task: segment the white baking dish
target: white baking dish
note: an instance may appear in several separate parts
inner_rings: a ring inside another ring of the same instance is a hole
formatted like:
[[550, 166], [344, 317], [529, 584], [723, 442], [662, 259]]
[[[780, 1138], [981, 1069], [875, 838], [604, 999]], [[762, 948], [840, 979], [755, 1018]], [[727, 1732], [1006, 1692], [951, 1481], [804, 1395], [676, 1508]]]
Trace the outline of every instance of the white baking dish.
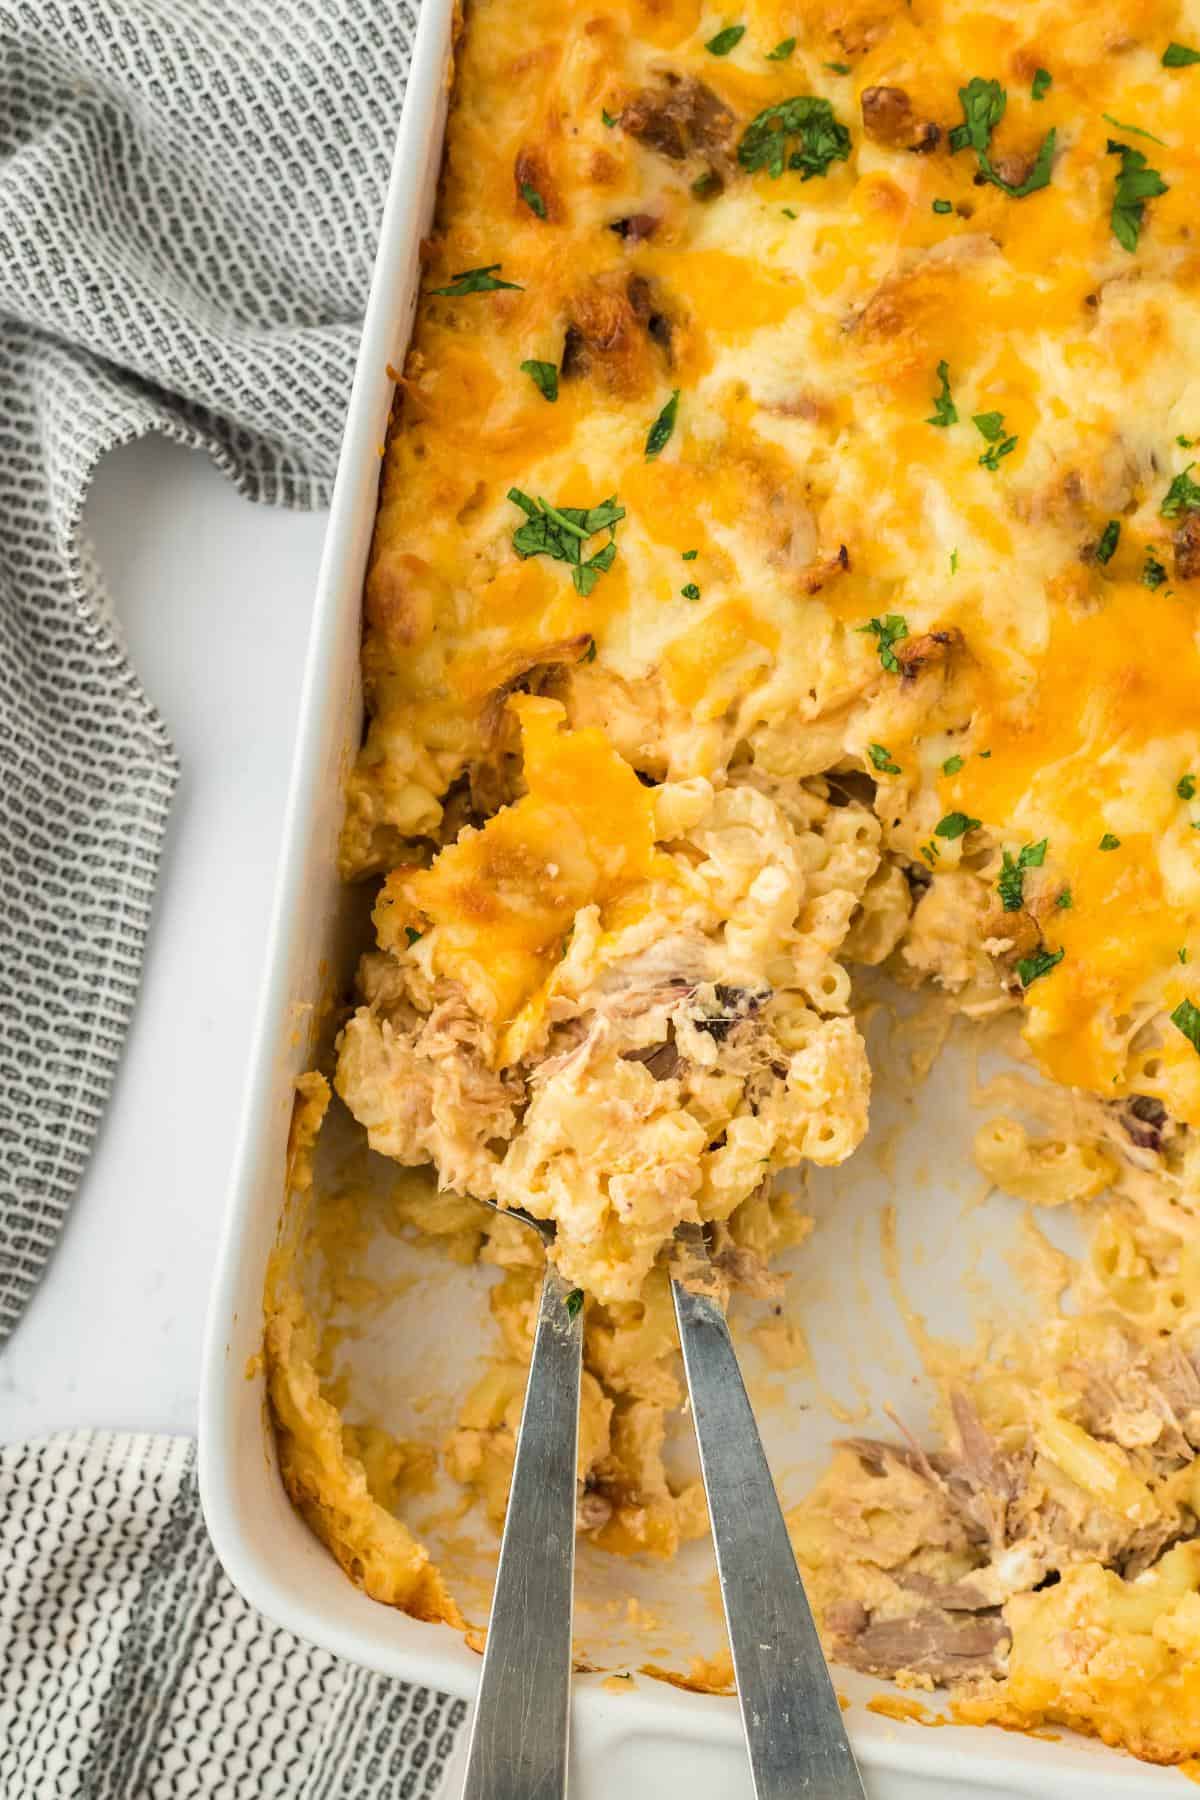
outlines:
[[[432, 215], [446, 109], [454, 0], [424, 0], [316, 599], [265, 980], [247, 1084], [244, 1118], [209, 1319], [200, 1410], [201, 1487], [207, 1522], [224, 1567], [243, 1593], [269, 1618], [329, 1650], [388, 1674], [470, 1697], [477, 1681], [479, 1658], [448, 1628], [425, 1625], [371, 1601], [353, 1587], [291, 1509], [280, 1485], [260, 1376], [248, 1380], [246, 1366], [260, 1346], [263, 1275], [280, 1217], [293, 1077], [306, 1066], [318, 1006], [345, 973], [345, 901], [334, 872], [343, 783], [360, 736], [360, 598], [393, 383], [387, 368], [403, 364], [419, 282], [419, 244]], [[968, 1173], [969, 1114], [961, 1063], [915, 1098], [902, 1090], [877, 1096], [873, 1139], [893, 1146], [889, 1166], [866, 1146], [846, 1169], [811, 1185], [818, 1234], [794, 1261], [796, 1301], [814, 1347], [815, 1372], [759, 1383], [765, 1435], [786, 1503], [799, 1498], [842, 1430], [822, 1403], [824, 1394], [877, 1408], [887, 1401], [918, 1428], [923, 1422], [916, 1361], [877, 1228], [881, 1205], [898, 1200], [904, 1291], [932, 1329], [969, 1336], [971, 1279], [981, 1270], [993, 1291], [1007, 1283], [1012, 1307], [1022, 1302], [997, 1246], [1013, 1242], [1017, 1208], [968, 1206], [979, 1181]], [[883, 1800], [965, 1792], [1120, 1800], [1190, 1791], [1176, 1771], [1152, 1770], [1081, 1740], [1044, 1741], [964, 1728], [931, 1732], [866, 1711], [865, 1702], [883, 1686], [838, 1670], [838, 1687], [853, 1700], [848, 1722], [873, 1794]], [[749, 1794], [735, 1703], [641, 1678], [632, 1693], [612, 1693], [591, 1675], [577, 1681], [573, 1794], [580, 1800], [641, 1800], [687, 1789], [696, 1800]], [[714, 1616], [704, 1547], [696, 1546], [675, 1566], [642, 1569], [636, 1580], [643, 1596], [661, 1591], [673, 1624], [696, 1618], [698, 1650], [711, 1654]], [[923, 1262], [922, 1247], [954, 1246]]]

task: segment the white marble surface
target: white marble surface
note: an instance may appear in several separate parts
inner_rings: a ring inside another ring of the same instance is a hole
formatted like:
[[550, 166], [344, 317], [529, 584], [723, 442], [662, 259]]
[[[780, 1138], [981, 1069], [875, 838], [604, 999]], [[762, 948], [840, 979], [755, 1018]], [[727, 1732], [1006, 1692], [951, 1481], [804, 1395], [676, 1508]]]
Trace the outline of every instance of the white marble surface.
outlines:
[[155, 439], [116, 452], [99, 468], [88, 511], [89, 523], [135, 665], [171, 732], [184, 766], [166, 844], [141, 993], [108, 1113], [67, 1229], [40, 1291], [0, 1359], [0, 1443], [85, 1424], [194, 1433], [203, 1318], [232, 1155], [275, 870], [298, 692], [325, 518], [252, 506], [204, 458]]

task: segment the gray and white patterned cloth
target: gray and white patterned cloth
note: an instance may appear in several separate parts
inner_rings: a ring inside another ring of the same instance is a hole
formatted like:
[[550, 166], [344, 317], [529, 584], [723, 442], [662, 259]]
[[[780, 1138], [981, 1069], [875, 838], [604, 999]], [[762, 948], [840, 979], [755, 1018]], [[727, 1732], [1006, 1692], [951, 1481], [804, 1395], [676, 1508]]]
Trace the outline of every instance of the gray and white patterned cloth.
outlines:
[[[303, 509], [325, 503], [332, 482], [413, 36], [416, 0], [0, 0], [0, 1342], [19, 1320], [52, 1252], [91, 1148], [135, 1000], [163, 833], [178, 768], [169, 737], [130, 667], [80, 527], [88, 482], [104, 451], [152, 431], [206, 451], [250, 499]], [[346, 1666], [256, 1619], [217, 1567], [199, 1515], [192, 1446], [183, 1440], [78, 1435], [0, 1453], [0, 1791], [6, 1800], [130, 1800], [169, 1795], [339, 1800], [352, 1795], [428, 1796], [438, 1786], [461, 1707]]]
[[234, 1589], [216, 1561], [200, 1515], [193, 1444], [188, 1439], [80, 1432], [0, 1452], [0, 1792], [6, 1800], [371, 1800], [428, 1800], [442, 1785], [466, 1705], [349, 1665], [262, 1621]]

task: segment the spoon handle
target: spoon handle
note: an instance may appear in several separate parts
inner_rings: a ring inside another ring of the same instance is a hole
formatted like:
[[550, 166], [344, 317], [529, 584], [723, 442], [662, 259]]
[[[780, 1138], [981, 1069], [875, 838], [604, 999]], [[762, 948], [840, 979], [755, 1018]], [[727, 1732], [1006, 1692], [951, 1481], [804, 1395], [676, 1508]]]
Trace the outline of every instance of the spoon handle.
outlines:
[[477, 1699], [468, 1747], [463, 1800], [561, 1800], [566, 1793], [571, 1680], [577, 1453], [583, 1314], [554, 1265], [548, 1262], [543, 1284]]
[[864, 1790], [849, 1742], [721, 1306], [712, 1297], [690, 1291], [673, 1279], [672, 1290], [717, 1559], [718, 1572], [756, 1800], [792, 1800], [801, 1794], [816, 1800], [865, 1800]]

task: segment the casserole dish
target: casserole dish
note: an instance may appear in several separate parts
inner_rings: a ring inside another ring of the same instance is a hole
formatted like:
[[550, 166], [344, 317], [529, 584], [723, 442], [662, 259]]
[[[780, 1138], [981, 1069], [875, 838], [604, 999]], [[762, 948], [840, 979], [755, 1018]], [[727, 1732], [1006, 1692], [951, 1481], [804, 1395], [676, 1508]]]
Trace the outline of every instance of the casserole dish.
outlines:
[[[310, 1065], [325, 1005], [344, 984], [359, 910], [338, 884], [335, 849], [345, 781], [360, 739], [359, 615], [362, 581], [375, 509], [379, 452], [415, 306], [422, 236], [433, 213], [454, 9], [440, 0], [423, 8], [316, 603], [261, 1014], [247, 1089], [246, 1113], [210, 1320], [201, 1411], [201, 1490], [213, 1539], [231, 1577], [264, 1614], [325, 1647], [389, 1674], [469, 1695], [479, 1664], [460, 1637], [376, 1605], [347, 1583], [283, 1497], [260, 1385], [245, 1372], [259, 1349], [264, 1273], [277, 1228], [294, 1077]], [[877, 1104], [874, 1130], [880, 1143], [906, 1126], [894, 1169], [859, 1157], [844, 1175], [817, 1176], [808, 1191], [821, 1230], [801, 1315], [818, 1351], [807, 1400], [766, 1408], [767, 1439], [787, 1501], [810, 1485], [843, 1421], [890, 1403], [914, 1424], [915, 1364], [903, 1351], [904, 1331], [969, 1332], [969, 1271], [987, 1245], [989, 1287], [1004, 1287], [996, 1250], [1013, 1230], [1004, 1208], [977, 1209], [969, 1231], [960, 1216], [971, 1195], [946, 1174], [966, 1165], [970, 1122], [963, 1080], [927, 1083], [918, 1104], [942, 1151], [938, 1169], [923, 1167], [916, 1103], [903, 1093]], [[1150, 1794], [1183, 1777], [1119, 1761], [1093, 1745], [970, 1733], [930, 1736], [905, 1723], [881, 1683], [839, 1672], [858, 1751], [884, 1795], [961, 1791], [964, 1753], [981, 1789], [1016, 1794]], [[744, 1778], [733, 1701], [638, 1679], [633, 1692], [613, 1692], [601, 1674], [581, 1678], [576, 1713], [577, 1793], [654, 1793], [683, 1777], [703, 1793], [731, 1793]], [[675, 1656], [712, 1651], [704, 1548], [697, 1546], [665, 1573], [644, 1573], [644, 1605], [670, 1615]], [[897, 1193], [920, 1202], [902, 1213], [899, 1240], [873, 1230], [877, 1213]], [[921, 1278], [919, 1239], [952, 1246]], [[832, 1395], [831, 1408], [817, 1408], [821, 1385]]]

